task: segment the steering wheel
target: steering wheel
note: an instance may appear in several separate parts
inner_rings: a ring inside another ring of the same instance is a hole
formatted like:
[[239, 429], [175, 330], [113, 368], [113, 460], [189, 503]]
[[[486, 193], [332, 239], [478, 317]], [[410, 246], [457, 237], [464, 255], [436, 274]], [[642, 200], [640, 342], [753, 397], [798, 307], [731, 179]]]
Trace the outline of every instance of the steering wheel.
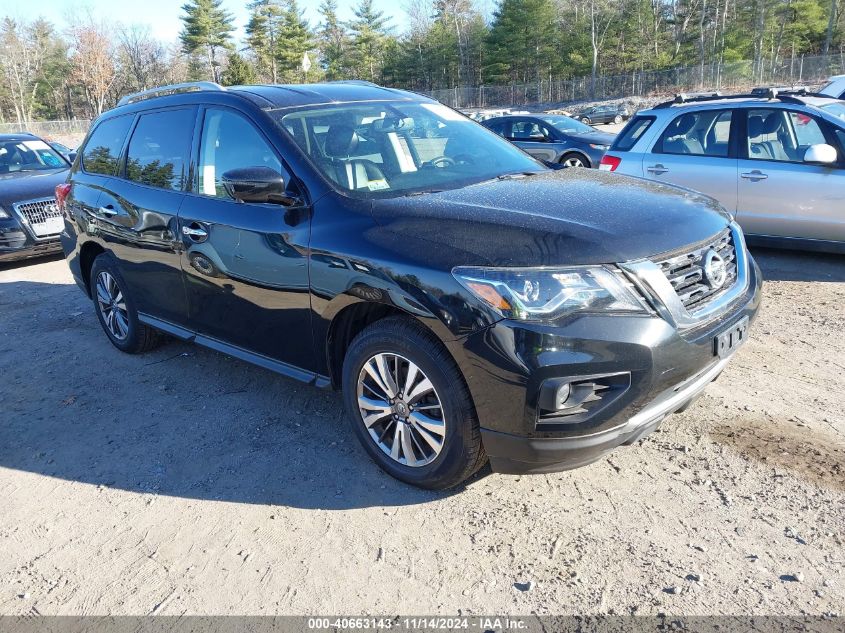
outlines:
[[443, 155], [436, 157], [427, 162], [427, 165], [437, 168], [444, 168], [451, 167], [457, 164], [456, 160], [450, 157]]

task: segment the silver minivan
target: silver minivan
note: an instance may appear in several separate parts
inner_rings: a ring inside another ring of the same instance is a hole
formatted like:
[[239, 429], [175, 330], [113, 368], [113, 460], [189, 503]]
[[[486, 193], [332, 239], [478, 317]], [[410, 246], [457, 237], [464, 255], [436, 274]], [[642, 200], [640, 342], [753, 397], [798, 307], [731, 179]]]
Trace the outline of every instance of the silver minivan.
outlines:
[[765, 96], [683, 96], [638, 113], [619, 135], [602, 161], [600, 169], [674, 184], [710, 195], [735, 215], [751, 243], [763, 245], [845, 253], [845, 101], [803, 93], [778, 93], [773, 91]]

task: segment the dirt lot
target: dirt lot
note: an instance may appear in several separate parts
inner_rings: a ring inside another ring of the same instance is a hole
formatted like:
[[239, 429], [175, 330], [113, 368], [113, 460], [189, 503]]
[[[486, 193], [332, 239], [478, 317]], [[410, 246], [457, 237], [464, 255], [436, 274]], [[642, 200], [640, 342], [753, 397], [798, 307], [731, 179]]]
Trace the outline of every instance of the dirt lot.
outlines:
[[147, 356], [126, 356], [114, 350], [100, 331], [91, 305], [72, 283], [62, 259], [0, 268], [0, 614], [466, 613], [817, 614], [842, 611], [845, 600], [845, 320], [845, 258], [758, 251], [766, 279], [764, 310], [748, 342], [723, 376], [696, 405], [644, 441], [585, 468], [561, 474], [516, 478], [485, 473], [451, 494], [416, 491], [381, 474], [347, 431], [338, 394], [306, 387], [216, 353], [173, 341]]

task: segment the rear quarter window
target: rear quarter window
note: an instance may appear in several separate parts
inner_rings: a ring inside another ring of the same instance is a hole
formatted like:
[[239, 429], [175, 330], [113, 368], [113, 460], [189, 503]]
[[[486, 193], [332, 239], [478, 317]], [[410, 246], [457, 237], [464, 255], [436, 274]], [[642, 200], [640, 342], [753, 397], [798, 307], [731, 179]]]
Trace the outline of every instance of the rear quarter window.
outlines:
[[651, 116], [636, 116], [629, 121], [611, 145], [610, 151], [630, 151], [655, 121], [655, 117]]
[[120, 154], [133, 120], [133, 115], [126, 115], [102, 121], [95, 129], [89, 138], [82, 152], [82, 167], [85, 172], [111, 176], [116, 175], [120, 160]]

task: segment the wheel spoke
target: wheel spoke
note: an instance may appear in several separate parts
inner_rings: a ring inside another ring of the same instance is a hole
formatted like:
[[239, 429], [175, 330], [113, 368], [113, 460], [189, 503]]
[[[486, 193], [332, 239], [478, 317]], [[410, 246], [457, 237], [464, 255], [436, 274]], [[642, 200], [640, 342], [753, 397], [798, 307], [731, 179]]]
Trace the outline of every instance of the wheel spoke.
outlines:
[[416, 425], [443, 437], [445, 434], [445, 425], [443, 421], [432, 418], [416, 411], [414, 411], [409, 417]]
[[381, 379], [383, 384], [386, 386], [388, 394], [391, 398], [395, 398], [398, 393], [398, 388], [389, 368], [387, 360], [384, 354], [378, 354], [375, 359], [377, 370]]
[[408, 371], [404, 382], [404, 386], [402, 390], [406, 397], [406, 398], [410, 398], [409, 394], [410, 394], [419, 373], [419, 368], [413, 363], [409, 361], [408, 367]]
[[427, 393], [433, 390], [433, 385], [427, 377], [424, 377], [413, 389], [411, 393], [405, 394], [405, 398], [408, 403], [412, 403]]
[[392, 392], [385, 383], [382, 378], [379, 371], [374, 362], [375, 359], [372, 359], [365, 364], [364, 369], [379, 389], [381, 389], [385, 397], [389, 399], [395, 397], [395, 392]]
[[115, 322], [119, 331], [119, 335], [121, 338], [126, 336], [128, 329], [128, 321], [124, 313], [118, 310], [114, 310], [113, 313]]
[[402, 448], [402, 450], [405, 456], [406, 462], [409, 466], [416, 465], [417, 459], [413, 449], [410, 426], [406, 424], [401, 424], [397, 426], [401, 429], [400, 433]]
[[442, 447], [442, 440], [439, 440], [419, 425], [415, 425], [415, 429], [418, 435], [434, 450], [435, 454], [439, 453]]
[[108, 305], [110, 302], [110, 298], [108, 292], [103, 283], [98, 281], [96, 288], [98, 301], [102, 304]]
[[396, 423], [393, 435], [393, 440], [390, 455], [394, 460], [399, 461], [400, 459], [400, 436], [402, 424]]

